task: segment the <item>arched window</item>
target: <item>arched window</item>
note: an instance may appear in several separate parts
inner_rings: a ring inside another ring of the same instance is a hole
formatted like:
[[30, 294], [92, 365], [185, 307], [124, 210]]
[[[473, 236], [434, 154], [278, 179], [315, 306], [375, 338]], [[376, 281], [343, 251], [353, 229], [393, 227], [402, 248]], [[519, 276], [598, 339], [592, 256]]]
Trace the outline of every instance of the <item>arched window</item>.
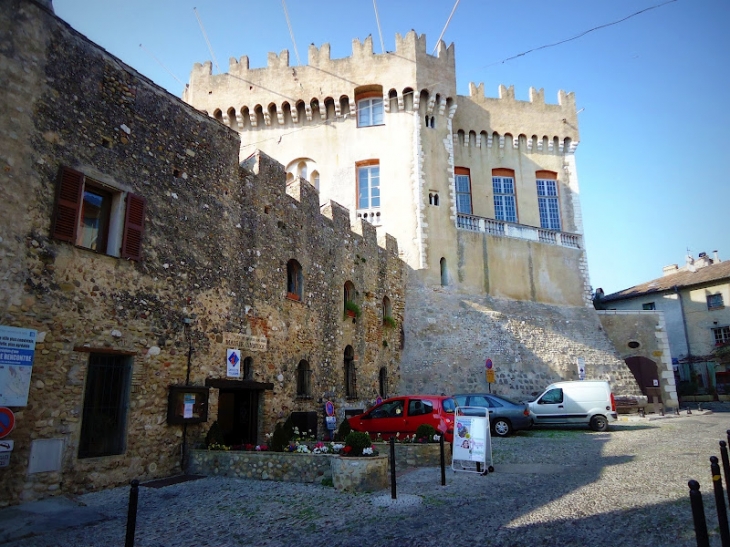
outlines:
[[384, 367], [382, 367], [379, 372], [379, 395], [384, 399], [388, 397], [387, 392], [388, 394], [388, 386], [387, 369]]
[[448, 284], [448, 273], [446, 259], [442, 257], [440, 260], [440, 265], [441, 285], [443, 286], [447, 286]]
[[253, 360], [251, 356], [244, 358], [243, 365], [243, 379], [248, 380], [253, 379], [253, 369], [252, 371], [253, 364]]
[[302, 299], [303, 278], [301, 265], [295, 260], [291, 259], [287, 264], [287, 298], [298, 301]]
[[298, 173], [299, 177], [304, 178], [302, 179], [308, 180], [308, 171], [306, 162], [302, 161], [298, 164], [297, 170], [298, 168]]
[[357, 391], [356, 374], [354, 358], [354, 349], [349, 345], [345, 348], [344, 357], [344, 369], [345, 391], [346, 398], [351, 399], [357, 398]]
[[382, 305], [383, 321], [383, 325], [388, 326], [394, 326], [394, 320], [392, 316], [392, 308], [390, 300], [387, 296], [384, 295]]
[[344, 285], [344, 295], [343, 306], [344, 312], [347, 316], [354, 317], [358, 316], [360, 311], [355, 301], [356, 296], [356, 292], [354, 284], [348, 280]]
[[309, 364], [306, 360], [301, 360], [297, 367], [297, 398], [311, 398], [311, 370]]
[[320, 190], [320, 176], [318, 172], [319, 171], [313, 171], [311, 176], [312, 178], [311, 182], [318, 191]]

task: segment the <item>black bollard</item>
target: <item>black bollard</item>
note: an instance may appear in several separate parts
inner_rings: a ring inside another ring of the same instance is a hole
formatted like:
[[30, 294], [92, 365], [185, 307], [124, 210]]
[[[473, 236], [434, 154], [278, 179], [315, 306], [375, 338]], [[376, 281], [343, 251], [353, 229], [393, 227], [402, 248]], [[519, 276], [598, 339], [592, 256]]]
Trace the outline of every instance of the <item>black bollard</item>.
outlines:
[[691, 480], [687, 483], [690, 489], [690, 499], [696, 537], [697, 547], [710, 547], [702, 496], [699, 483], [695, 480]]
[[138, 500], [139, 480], [135, 479], [131, 481], [128, 511], [125, 547], [134, 547], [134, 538], [135, 534]]
[[727, 443], [723, 440], [719, 441], [721, 454], [721, 458], [723, 467], [723, 471], [725, 478], [725, 482], [728, 498], [729, 503], [730, 501], [730, 460], [728, 456]]
[[396, 470], [395, 447], [395, 437], [391, 435], [390, 440], [390, 453], [391, 475], [391, 495], [392, 499], [397, 499], [396, 486]]
[[445, 470], [445, 450], [444, 435], [442, 432], [440, 435], [440, 455], [441, 477], [441, 485], [444, 486], [446, 485]]
[[718, 515], [718, 521], [722, 547], [730, 547], [730, 530], [728, 526], [728, 520], [720, 470], [718, 463], [718, 458], [715, 456], [710, 457], [712, 478], [715, 497], [716, 507]]

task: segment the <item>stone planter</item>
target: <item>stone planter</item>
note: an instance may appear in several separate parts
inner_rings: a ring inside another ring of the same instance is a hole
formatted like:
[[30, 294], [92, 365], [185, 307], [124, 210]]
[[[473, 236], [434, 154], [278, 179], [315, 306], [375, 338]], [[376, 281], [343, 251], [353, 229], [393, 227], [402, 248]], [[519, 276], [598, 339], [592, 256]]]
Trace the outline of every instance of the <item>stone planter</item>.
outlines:
[[388, 475], [388, 457], [384, 455], [364, 457], [334, 457], [330, 459], [333, 484], [336, 489], [346, 492], [370, 492], [385, 489], [389, 486]]
[[[440, 443], [395, 443], [395, 453], [396, 469], [402, 469], [406, 467], [436, 467], [440, 466]], [[390, 447], [389, 443], [373, 443], [380, 455], [390, 455]], [[445, 464], [450, 466], [451, 458], [451, 443], [445, 443]]]

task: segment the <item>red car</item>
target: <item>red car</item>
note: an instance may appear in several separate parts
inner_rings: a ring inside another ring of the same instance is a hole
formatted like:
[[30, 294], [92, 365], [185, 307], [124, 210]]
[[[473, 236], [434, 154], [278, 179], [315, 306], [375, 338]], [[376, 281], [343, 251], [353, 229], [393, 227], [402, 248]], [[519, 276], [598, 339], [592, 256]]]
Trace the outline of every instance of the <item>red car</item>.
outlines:
[[451, 397], [435, 395], [406, 395], [387, 399], [362, 414], [350, 417], [348, 421], [353, 431], [368, 432], [374, 439], [379, 433], [384, 441], [397, 434], [398, 438], [413, 435], [420, 424], [428, 424], [444, 434], [445, 441], [452, 442], [453, 438], [453, 430], [455, 402]]

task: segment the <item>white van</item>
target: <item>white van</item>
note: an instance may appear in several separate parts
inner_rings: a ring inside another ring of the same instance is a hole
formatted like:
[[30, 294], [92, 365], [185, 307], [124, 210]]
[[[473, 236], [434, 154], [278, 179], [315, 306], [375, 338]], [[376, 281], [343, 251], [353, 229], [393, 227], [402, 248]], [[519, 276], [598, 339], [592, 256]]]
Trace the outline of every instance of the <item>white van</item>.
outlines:
[[607, 431], [609, 422], [618, 420], [614, 396], [607, 381], [566, 381], [550, 384], [541, 395], [528, 403], [535, 425], [546, 424], [585, 424], [595, 431]]

